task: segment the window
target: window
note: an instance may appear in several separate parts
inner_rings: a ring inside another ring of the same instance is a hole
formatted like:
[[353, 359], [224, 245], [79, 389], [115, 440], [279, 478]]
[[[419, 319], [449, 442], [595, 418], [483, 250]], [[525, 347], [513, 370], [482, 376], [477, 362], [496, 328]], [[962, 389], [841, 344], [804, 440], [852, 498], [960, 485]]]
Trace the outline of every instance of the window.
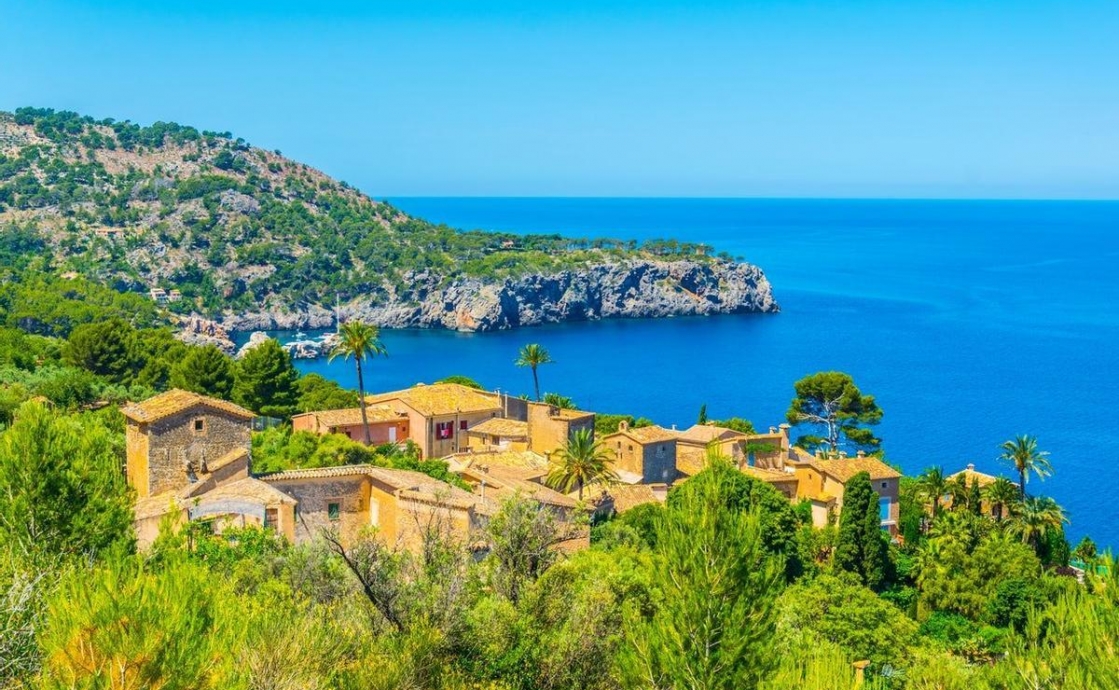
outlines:
[[278, 510], [275, 508], [265, 508], [264, 523], [263, 525], [266, 530], [275, 530], [278, 523]]
[[454, 434], [454, 429], [453, 422], [440, 422], [436, 424], [436, 438], [439, 440], [444, 440], [452, 438]]
[[467, 430], [468, 426], [468, 422], [465, 420], [461, 420], [459, 426], [460, 430], [464, 430], [463, 431]]
[[881, 488], [886, 489], [887, 487], [887, 482], [882, 482], [881, 484]]
[[340, 512], [341, 504], [338, 502], [330, 502], [327, 507], [328, 519], [335, 522], [340, 520]]
[[194, 420], [193, 425], [193, 430], [197, 433], [203, 433], [205, 430], [205, 422], [203, 418], [199, 418]]

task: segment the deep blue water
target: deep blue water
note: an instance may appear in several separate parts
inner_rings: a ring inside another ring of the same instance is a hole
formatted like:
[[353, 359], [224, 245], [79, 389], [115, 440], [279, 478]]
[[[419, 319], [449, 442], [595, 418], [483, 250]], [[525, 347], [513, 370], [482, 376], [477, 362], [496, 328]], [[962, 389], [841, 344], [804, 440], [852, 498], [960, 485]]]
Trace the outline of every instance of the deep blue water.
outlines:
[[[1090, 533], [1097, 542], [1119, 546], [1118, 464], [1113, 415], [1119, 388], [1119, 272], [1119, 203], [1045, 202], [625, 199], [490, 199], [402, 198], [391, 201], [409, 213], [457, 227], [641, 239], [664, 237], [706, 242], [763, 267], [783, 308], [780, 314], [583, 323], [490, 334], [400, 331], [383, 333], [390, 356], [369, 366], [368, 388], [392, 389], [460, 373], [517, 395], [531, 391], [531, 374], [512, 365], [518, 348], [529, 341], [546, 345], [557, 363], [541, 368], [542, 387], [573, 397], [584, 409], [645, 415], [664, 425], [689, 426], [705, 402], [711, 417], [744, 416], [761, 428], [781, 422], [798, 377], [831, 368], [851, 373], [864, 392], [875, 394], [886, 415], [878, 430], [889, 458], [913, 475], [933, 464], [952, 472], [973, 461], [981, 471], [1000, 472], [998, 444], [1018, 433], [1032, 433], [1051, 454], [1055, 476], [1029, 489], [1054, 496], [1071, 514], [1070, 539]], [[352, 365], [314, 361], [300, 364], [353, 386]]]

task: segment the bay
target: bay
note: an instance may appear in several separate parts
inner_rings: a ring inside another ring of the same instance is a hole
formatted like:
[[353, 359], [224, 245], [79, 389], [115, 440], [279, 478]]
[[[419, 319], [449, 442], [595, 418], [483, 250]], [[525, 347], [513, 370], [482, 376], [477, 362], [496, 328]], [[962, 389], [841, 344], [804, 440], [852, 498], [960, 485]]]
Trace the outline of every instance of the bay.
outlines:
[[[911, 475], [936, 464], [951, 473], [973, 461], [981, 472], [1011, 472], [997, 461], [1000, 443], [1018, 433], [1033, 433], [1051, 454], [1055, 475], [1029, 490], [1053, 496], [1070, 512], [1073, 543], [1088, 532], [1099, 544], [1119, 545], [1119, 502], [1113, 499], [1119, 476], [1111, 414], [1119, 383], [1119, 275], [1114, 268], [1119, 251], [1119, 202], [527, 198], [402, 198], [389, 201], [408, 213], [456, 227], [643, 240], [664, 237], [709, 244], [761, 266], [773, 284], [781, 314], [574, 323], [479, 335], [432, 331], [384, 331], [383, 338], [390, 355], [367, 367], [368, 390], [390, 390], [461, 373], [514, 395], [531, 391], [531, 375], [512, 364], [521, 344], [541, 342], [557, 361], [540, 369], [543, 389], [571, 396], [584, 409], [648, 416], [662, 425], [691, 426], [704, 403], [710, 417], [744, 416], [761, 428], [782, 423], [796, 379], [821, 369], [847, 371], [886, 411], [879, 430], [889, 460]], [[302, 360], [299, 367], [354, 386], [352, 363]]]

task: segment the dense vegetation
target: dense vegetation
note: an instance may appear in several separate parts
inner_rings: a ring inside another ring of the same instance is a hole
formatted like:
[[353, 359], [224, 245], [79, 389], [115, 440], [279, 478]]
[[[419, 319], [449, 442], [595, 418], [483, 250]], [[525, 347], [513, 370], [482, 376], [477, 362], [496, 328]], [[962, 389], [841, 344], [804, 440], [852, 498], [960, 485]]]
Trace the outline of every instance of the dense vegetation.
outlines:
[[143, 126], [48, 109], [22, 108], [12, 114], [0, 113], [0, 250], [5, 268], [19, 276], [33, 268], [33, 280], [74, 274], [123, 292], [144, 293], [149, 287], [178, 288], [185, 298], [168, 309], [216, 315], [223, 310], [248, 311], [269, 308], [291, 311], [360, 297], [411, 299], [418, 274], [438, 282], [463, 275], [490, 278], [548, 272], [629, 256], [701, 258], [710, 254], [706, 247], [656, 240], [642, 245], [612, 240], [573, 240], [554, 235], [521, 235], [457, 230], [411, 218], [386, 203], [372, 201], [349, 186], [275, 153], [255, 148], [227, 133], [207, 132], [169, 122]]

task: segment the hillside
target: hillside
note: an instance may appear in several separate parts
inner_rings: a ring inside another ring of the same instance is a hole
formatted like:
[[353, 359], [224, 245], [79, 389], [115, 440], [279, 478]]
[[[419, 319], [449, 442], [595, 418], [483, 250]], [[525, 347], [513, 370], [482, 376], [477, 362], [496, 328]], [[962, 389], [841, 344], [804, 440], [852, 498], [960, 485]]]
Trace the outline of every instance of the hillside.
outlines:
[[[170, 314], [204, 316], [234, 329], [328, 325], [336, 302], [344, 315], [360, 316], [390, 327], [423, 326], [483, 330], [557, 321], [620, 316], [653, 316], [777, 310], [768, 283], [759, 268], [717, 256], [707, 247], [660, 240], [643, 245], [611, 240], [574, 240], [554, 235], [525, 236], [454, 229], [413, 218], [309, 167], [225, 134], [169, 123], [145, 126], [29, 107], [0, 115], [0, 221], [5, 249], [40, 274], [84, 279], [123, 292], [146, 296], [151, 288], [178, 289], [184, 299], [165, 306]], [[10, 265], [7, 280], [19, 279]]]

